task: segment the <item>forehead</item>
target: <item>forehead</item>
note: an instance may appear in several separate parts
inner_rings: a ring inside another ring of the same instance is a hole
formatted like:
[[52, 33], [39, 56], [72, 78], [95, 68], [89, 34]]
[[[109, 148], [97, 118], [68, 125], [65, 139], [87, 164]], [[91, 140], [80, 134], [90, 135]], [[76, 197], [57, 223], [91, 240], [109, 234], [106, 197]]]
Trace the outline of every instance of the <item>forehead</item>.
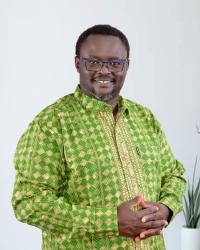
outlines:
[[127, 51], [125, 46], [120, 39], [120, 38], [114, 36], [108, 35], [89, 35], [83, 43], [80, 49], [80, 53], [82, 57], [92, 57], [107, 60], [105, 59], [118, 58], [126, 58], [127, 56]]

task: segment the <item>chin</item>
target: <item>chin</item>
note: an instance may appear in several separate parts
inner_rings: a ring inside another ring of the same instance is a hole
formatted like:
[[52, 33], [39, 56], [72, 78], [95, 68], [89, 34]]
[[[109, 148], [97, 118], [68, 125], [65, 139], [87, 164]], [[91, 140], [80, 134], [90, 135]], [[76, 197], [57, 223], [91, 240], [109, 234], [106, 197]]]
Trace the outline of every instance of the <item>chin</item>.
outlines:
[[114, 96], [112, 92], [107, 93], [106, 94], [104, 93], [95, 93], [94, 96], [96, 99], [107, 102], [108, 101], [112, 101], [110, 100], [114, 99]]

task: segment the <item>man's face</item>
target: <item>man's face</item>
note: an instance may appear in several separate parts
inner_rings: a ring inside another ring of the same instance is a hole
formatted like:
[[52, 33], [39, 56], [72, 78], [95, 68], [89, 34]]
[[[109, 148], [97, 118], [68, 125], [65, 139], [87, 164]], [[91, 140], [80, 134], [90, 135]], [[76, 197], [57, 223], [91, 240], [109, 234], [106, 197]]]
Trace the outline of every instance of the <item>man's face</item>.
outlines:
[[80, 51], [80, 57], [75, 56], [75, 65], [80, 75], [80, 87], [87, 95], [95, 97], [95, 98], [109, 103], [116, 100], [123, 85], [126, 75], [128, 67], [128, 62], [124, 63], [123, 68], [121, 72], [112, 72], [108, 69], [108, 65], [104, 64], [98, 71], [88, 71], [85, 66], [85, 61], [80, 58], [85, 58], [94, 60], [99, 61], [110, 61], [127, 58], [127, 51], [125, 46], [118, 37], [113, 36], [101, 35], [89, 35], [82, 45]]

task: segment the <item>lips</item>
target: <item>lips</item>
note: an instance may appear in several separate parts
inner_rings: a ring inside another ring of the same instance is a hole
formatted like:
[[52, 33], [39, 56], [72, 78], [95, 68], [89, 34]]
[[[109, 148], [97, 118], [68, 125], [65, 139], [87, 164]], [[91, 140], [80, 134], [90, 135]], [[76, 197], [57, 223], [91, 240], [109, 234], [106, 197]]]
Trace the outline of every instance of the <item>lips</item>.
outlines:
[[105, 79], [99, 78], [95, 78], [94, 81], [99, 84], [102, 85], [106, 85], [113, 84], [114, 80], [113, 79], [109, 79], [105, 78], [107, 79], [103, 78]]
[[[108, 80], [100, 80], [97, 82], [105, 84], [107, 83], [110, 83], [112, 81]], [[96, 79], [96, 81], [97, 81], [97, 80]]]

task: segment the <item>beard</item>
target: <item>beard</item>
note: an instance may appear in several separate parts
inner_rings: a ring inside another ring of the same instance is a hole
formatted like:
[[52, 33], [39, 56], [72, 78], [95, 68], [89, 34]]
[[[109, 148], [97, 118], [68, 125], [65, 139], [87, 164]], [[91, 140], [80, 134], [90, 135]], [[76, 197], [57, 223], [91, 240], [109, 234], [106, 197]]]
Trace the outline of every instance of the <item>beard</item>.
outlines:
[[106, 101], [104, 102], [109, 101], [111, 100], [116, 96], [111, 93], [107, 93], [109, 94], [100, 95], [94, 94], [94, 97], [99, 100], [102, 101]]
[[97, 93], [97, 92], [94, 86], [91, 90], [92, 95], [98, 100], [106, 102], [110, 101], [116, 98], [116, 96], [117, 98], [119, 94], [122, 86], [118, 86], [113, 82], [112, 86], [112, 90], [110, 92], [106, 93]]

